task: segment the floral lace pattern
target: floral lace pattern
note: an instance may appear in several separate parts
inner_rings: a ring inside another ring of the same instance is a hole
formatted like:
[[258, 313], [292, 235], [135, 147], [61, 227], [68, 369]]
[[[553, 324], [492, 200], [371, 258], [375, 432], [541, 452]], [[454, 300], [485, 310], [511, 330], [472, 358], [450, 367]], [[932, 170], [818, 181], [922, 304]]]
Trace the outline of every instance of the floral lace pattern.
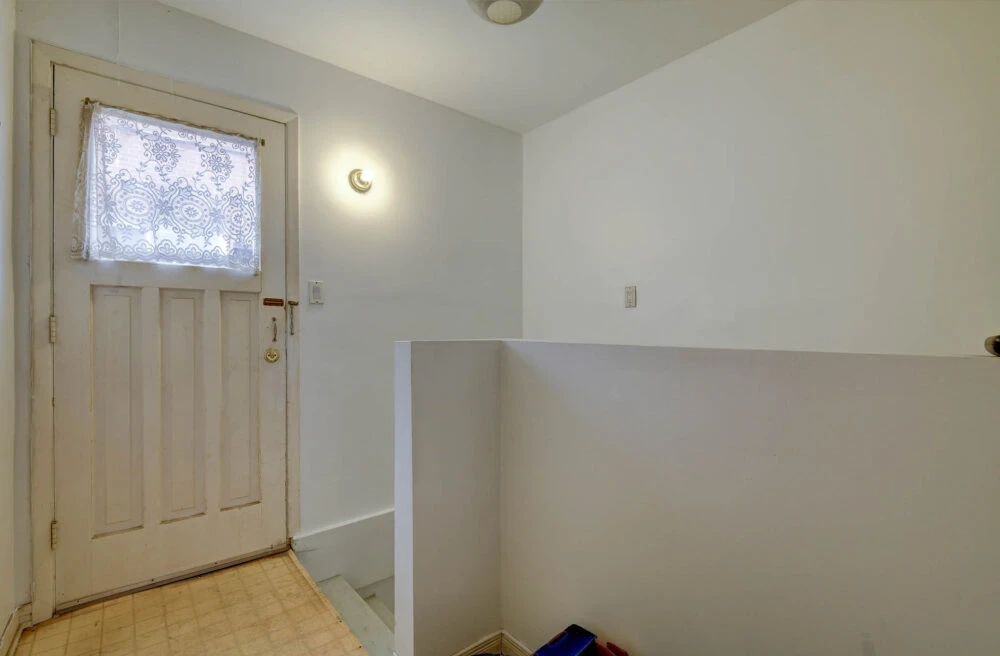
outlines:
[[70, 253], [81, 259], [185, 265], [231, 269], [250, 274], [260, 271], [260, 189], [257, 141], [99, 105], [90, 105], [85, 109], [83, 150], [78, 174], [74, 237]]

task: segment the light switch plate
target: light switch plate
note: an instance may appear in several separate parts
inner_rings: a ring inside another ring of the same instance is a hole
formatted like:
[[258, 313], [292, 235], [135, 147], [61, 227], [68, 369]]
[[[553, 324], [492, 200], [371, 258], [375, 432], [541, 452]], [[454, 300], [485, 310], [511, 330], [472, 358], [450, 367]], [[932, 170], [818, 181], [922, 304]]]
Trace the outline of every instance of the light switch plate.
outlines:
[[625, 309], [637, 308], [637, 286], [625, 286]]
[[308, 295], [310, 304], [323, 304], [325, 300], [324, 281], [309, 281], [309, 291]]

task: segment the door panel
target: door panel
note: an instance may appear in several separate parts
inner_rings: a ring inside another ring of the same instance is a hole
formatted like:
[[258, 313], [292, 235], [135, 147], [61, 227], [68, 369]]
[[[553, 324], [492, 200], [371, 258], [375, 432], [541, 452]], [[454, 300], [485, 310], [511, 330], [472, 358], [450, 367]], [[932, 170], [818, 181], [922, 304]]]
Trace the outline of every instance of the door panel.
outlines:
[[[53, 84], [60, 128], [54, 140], [53, 306], [60, 328], [54, 349], [55, 505], [60, 538], [56, 551], [56, 607], [60, 609], [118, 591], [155, 582], [283, 545], [287, 541], [285, 495], [286, 460], [285, 309], [262, 305], [262, 296], [283, 297], [285, 288], [284, 199], [284, 125], [234, 111], [57, 65]], [[184, 266], [75, 260], [70, 257], [75, 180], [80, 154], [80, 121], [83, 99], [89, 97], [108, 105], [265, 139], [261, 152], [261, 274], [252, 277], [225, 270]], [[274, 347], [282, 356], [274, 363], [264, 361], [263, 352]]]
[[162, 519], [166, 521], [180, 519], [204, 513], [206, 508], [205, 489], [205, 464], [204, 377], [200, 369], [203, 347], [203, 316], [204, 292], [196, 290], [160, 290], [160, 319], [162, 383], [162, 408], [169, 409], [161, 416]]
[[235, 292], [221, 294], [222, 343], [222, 423], [221, 446], [223, 462], [220, 506], [225, 509], [257, 502], [260, 497], [258, 407], [255, 401], [257, 397], [257, 373], [252, 366], [257, 360], [252, 356], [261, 342], [257, 334], [258, 321], [257, 316], [258, 301], [256, 295]]
[[94, 370], [93, 409], [94, 424], [92, 461], [93, 469], [93, 529], [95, 537], [140, 527], [143, 522], [143, 430], [141, 373], [141, 290], [130, 287], [93, 287], [93, 350], [92, 359]]

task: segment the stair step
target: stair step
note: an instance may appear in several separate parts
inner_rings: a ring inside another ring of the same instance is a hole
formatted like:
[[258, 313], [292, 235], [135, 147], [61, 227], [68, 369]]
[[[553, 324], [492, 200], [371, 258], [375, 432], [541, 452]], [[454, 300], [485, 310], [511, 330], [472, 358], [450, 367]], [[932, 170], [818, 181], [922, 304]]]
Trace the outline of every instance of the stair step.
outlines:
[[390, 629], [394, 631], [395, 625], [395, 621], [394, 614], [378, 596], [374, 594], [369, 596], [365, 600], [366, 602]]
[[374, 609], [339, 575], [318, 583], [319, 588], [327, 597], [345, 622], [364, 647], [370, 656], [393, 656], [394, 644], [394, 633]]

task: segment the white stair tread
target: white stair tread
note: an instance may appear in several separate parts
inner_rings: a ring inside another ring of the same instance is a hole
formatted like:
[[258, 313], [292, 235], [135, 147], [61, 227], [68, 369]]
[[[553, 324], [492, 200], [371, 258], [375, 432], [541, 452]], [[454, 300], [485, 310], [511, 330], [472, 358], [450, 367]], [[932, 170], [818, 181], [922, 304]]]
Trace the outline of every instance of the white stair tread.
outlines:
[[390, 629], [394, 631], [395, 623], [394, 614], [377, 595], [372, 595], [365, 599], [367, 603]]
[[319, 588], [327, 597], [345, 622], [364, 647], [370, 656], [393, 656], [394, 644], [394, 634], [382, 619], [341, 576], [337, 576], [318, 583]]

